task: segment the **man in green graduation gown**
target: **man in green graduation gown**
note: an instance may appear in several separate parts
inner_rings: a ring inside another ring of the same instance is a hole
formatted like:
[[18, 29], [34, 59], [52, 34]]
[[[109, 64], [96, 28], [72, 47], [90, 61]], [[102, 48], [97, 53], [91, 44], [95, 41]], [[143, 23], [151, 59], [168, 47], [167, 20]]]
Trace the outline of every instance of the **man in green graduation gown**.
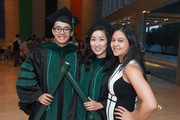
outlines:
[[79, 69], [80, 62], [82, 55], [79, 49], [70, 43], [70, 38], [73, 37], [73, 30], [74, 26], [81, 22], [65, 7], [50, 15], [47, 19], [53, 24], [52, 32], [55, 38], [55, 42], [36, 48], [26, 59], [22, 65], [19, 73], [18, 78], [16, 85], [18, 95], [20, 100], [19, 102], [19, 106], [26, 114], [30, 115], [29, 119], [34, 119], [35, 116], [41, 105], [46, 105], [48, 106], [41, 119], [44, 120], [65, 120], [69, 119], [68, 116], [69, 113], [68, 110], [70, 106], [70, 100], [73, 93], [73, 88], [65, 76], [54, 96], [47, 93], [51, 88], [54, 81], [60, 69], [64, 62], [70, 63], [70, 71], [77, 77]]

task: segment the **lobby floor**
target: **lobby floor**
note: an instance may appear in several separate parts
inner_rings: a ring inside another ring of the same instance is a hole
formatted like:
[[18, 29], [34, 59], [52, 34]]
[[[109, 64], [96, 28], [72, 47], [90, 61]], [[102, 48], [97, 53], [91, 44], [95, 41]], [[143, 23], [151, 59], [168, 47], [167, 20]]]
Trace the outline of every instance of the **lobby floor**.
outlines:
[[[26, 120], [29, 118], [19, 109], [18, 104], [18, 97], [17, 95], [15, 86], [18, 73], [20, 69], [20, 67], [14, 67], [13, 65], [13, 61], [11, 60], [0, 60], [0, 120]], [[180, 86], [178, 86], [153, 76], [151, 76], [150, 84], [153, 90], [158, 102], [158, 108], [152, 115], [148, 120], [180, 120]]]

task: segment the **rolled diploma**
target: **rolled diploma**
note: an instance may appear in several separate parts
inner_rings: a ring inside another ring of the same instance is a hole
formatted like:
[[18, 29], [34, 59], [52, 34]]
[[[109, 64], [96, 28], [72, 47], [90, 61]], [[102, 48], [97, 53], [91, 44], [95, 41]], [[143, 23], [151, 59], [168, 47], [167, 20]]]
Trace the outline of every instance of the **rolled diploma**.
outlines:
[[[78, 83], [76, 79], [71, 72], [67, 72], [66, 75], [69, 80], [69, 81], [72, 85], [74, 89], [75, 89], [79, 96], [82, 100], [84, 102], [88, 102], [89, 100], [87, 96], [86, 96], [84, 92], [80, 86], [79, 81]], [[101, 118], [97, 112], [95, 111], [89, 111], [95, 120], [101, 120]]]
[[[47, 93], [53, 96], [54, 95], [56, 91], [64, 76], [67, 72], [69, 68], [70, 64], [69, 66], [69, 63], [65, 62], [61, 68], [60, 71], [57, 76], [55, 81], [54, 81], [52, 86], [49, 92]], [[44, 112], [48, 106], [42, 105], [41, 105], [34, 119], [35, 120], [40, 120]]]

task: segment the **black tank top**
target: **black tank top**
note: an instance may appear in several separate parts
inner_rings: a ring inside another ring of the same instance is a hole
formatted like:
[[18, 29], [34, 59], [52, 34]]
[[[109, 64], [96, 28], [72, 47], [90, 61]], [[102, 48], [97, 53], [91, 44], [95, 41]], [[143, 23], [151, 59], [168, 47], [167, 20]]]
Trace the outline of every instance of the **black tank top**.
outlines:
[[[116, 120], [114, 116], [114, 109], [118, 107], [116, 106], [121, 106], [125, 108], [131, 112], [135, 110], [136, 109], [137, 95], [134, 89], [131, 84], [124, 81], [123, 77], [123, 73], [124, 69], [119, 70], [122, 64], [120, 64], [116, 69], [112, 75], [109, 80], [108, 86], [109, 92], [108, 97], [106, 110], [107, 118], [109, 120]], [[132, 60], [128, 63], [135, 65], [140, 68], [138, 64], [137, 64], [135, 60]]]

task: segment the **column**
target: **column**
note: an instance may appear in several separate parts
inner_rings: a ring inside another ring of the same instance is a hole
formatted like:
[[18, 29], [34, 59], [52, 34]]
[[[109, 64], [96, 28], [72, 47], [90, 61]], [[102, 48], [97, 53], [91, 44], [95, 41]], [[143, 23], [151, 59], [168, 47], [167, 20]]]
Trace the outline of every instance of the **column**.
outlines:
[[[58, 4], [57, 6], [58, 0], [45, 0], [45, 6], [46, 4], [45, 10], [46, 8], [45, 13], [45, 17], [47, 17], [57, 11], [57, 8]], [[49, 38], [50, 38], [54, 37], [52, 33], [52, 27], [53, 27], [51, 23], [46, 19], [46, 23], [45, 21], [46, 27], [46, 31], [45, 29], [46, 36], [44, 37]]]
[[13, 40], [15, 39], [16, 34], [20, 33], [19, 32], [19, 0], [4, 0], [4, 4], [5, 18], [5, 40], [3, 40], [3, 43], [2, 43], [5, 48], [6, 48], [7, 45], [11, 45]]
[[59, 9], [65, 6], [66, 7], [69, 9], [71, 8], [71, 0], [57, 0], [57, 8]]
[[180, 31], [179, 34], [179, 42], [178, 55], [177, 67], [176, 78], [176, 82], [179, 86], [180, 84]]
[[138, 35], [138, 38], [141, 43], [143, 43], [144, 46], [145, 41], [146, 27], [146, 22], [147, 16], [146, 18], [147, 14], [137, 13], [136, 12], [135, 19], [135, 28]]
[[[73, 14], [82, 22], [81, 18], [82, 20], [82, 0], [78, 0], [74, 1], [76, 0], [71, 0], [71, 9], [70, 9]], [[80, 40], [81, 38], [81, 23], [79, 24], [74, 27], [76, 35], [74, 37], [77, 41], [77, 39]]]
[[4, 8], [4, 0], [0, 0], [0, 39], [3, 38], [4, 40], [5, 36], [5, 21]]
[[32, 0], [32, 34], [36, 34], [37, 37], [44, 37], [45, 35], [45, 28], [46, 30], [45, 25], [46, 18], [45, 15], [45, 0]]
[[20, 29], [20, 35], [22, 39], [24, 39], [30, 36], [32, 36], [32, 0], [19, 0], [19, 20], [20, 24], [19, 22], [20, 27], [19, 25]]
[[85, 40], [87, 36], [86, 33], [90, 28], [98, 19], [102, 14], [101, 15], [102, 11], [102, 6], [103, 6], [102, 2], [104, 1], [100, 0], [82, 0], [82, 13], [81, 28], [81, 39], [84, 40]]

